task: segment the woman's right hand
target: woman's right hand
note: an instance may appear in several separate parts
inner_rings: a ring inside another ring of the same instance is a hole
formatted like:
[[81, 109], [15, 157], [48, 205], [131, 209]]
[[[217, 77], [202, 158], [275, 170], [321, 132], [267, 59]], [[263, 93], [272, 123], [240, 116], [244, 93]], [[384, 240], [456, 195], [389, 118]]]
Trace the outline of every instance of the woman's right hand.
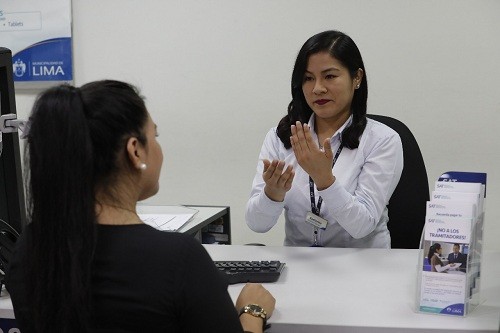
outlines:
[[284, 171], [285, 162], [277, 160], [270, 161], [266, 159], [263, 160], [264, 165], [263, 178], [266, 184], [264, 190], [265, 194], [272, 200], [278, 202], [283, 202], [286, 192], [291, 188], [293, 179], [295, 174], [292, 165], [288, 165]]

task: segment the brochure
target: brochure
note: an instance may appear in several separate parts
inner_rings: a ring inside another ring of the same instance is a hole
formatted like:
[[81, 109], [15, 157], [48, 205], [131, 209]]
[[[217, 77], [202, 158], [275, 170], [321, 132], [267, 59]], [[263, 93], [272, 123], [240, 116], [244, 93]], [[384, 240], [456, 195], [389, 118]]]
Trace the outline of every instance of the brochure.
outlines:
[[440, 200], [462, 201], [466, 201], [471, 202], [475, 204], [477, 208], [477, 212], [483, 212], [483, 202], [481, 193], [475, 192], [477, 193], [462, 192], [440, 191], [433, 191], [431, 195], [431, 201]]
[[426, 210], [426, 217], [439, 217], [462, 218], [471, 218], [476, 216], [476, 205], [471, 202], [462, 201], [442, 200], [434, 200], [427, 202]]
[[469, 244], [471, 239], [471, 234], [473, 218], [442, 217], [428, 216], [427, 215], [425, 227], [425, 239], [438, 242], [453, 242], [463, 244]]
[[482, 244], [482, 234], [484, 218], [484, 204], [486, 193], [486, 173], [452, 172], [444, 173], [435, 184], [435, 189], [432, 193], [426, 208], [426, 218], [421, 245], [422, 253], [419, 260], [419, 278], [417, 298], [417, 311], [421, 312], [457, 316], [464, 316], [475, 308], [479, 302], [480, 267]]

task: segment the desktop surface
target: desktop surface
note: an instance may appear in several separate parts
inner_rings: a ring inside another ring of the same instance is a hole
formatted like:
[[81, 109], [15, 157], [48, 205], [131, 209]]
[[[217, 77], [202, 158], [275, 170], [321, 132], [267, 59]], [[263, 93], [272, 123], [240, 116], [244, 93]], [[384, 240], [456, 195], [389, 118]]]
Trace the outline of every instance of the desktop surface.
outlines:
[[[418, 313], [414, 311], [415, 304], [417, 264], [419, 250], [397, 249], [355, 249], [222, 245], [204, 245], [213, 260], [278, 260], [286, 264], [277, 282], [263, 284], [276, 298], [276, 309], [269, 321], [272, 325], [269, 333], [322, 332], [375, 333], [408, 332], [498, 332], [500, 325], [500, 271], [499, 252], [487, 252], [483, 254], [481, 285], [481, 296], [482, 304], [465, 317], [452, 317]], [[14, 318], [11, 300], [4, 289], [0, 298], [0, 318]], [[228, 287], [231, 298], [235, 301], [243, 285], [235, 284]]]
[[[500, 253], [484, 253], [481, 284], [481, 298], [485, 302], [465, 317], [451, 317], [418, 313], [414, 311], [416, 294], [418, 250], [398, 249], [360, 249], [254, 246], [224, 246], [204, 245], [213, 260], [279, 260], [287, 263], [277, 282], [263, 284], [276, 298], [276, 310], [269, 322], [273, 325], [270, 332], [362, 332], [498, 332], [500, 323], [500, 263], [496, 259]], [[229, 285], [229, 292], [233, 300], [237, 299], [242, 284]]]

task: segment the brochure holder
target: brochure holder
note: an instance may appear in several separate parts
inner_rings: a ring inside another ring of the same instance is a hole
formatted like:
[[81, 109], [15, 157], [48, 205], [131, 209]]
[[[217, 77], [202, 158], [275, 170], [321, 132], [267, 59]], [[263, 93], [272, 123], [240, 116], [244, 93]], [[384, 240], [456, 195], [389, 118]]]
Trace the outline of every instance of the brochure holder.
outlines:
[[435, 183], [434, 191], [430, 194], [431, 200], [427, 202], [425, 226], [421, 238], [419, 261], [417, 266], [418, 276], [417, 284], [416, 307], [416, 312], [458, 316], [465, 316], [476, 308], [481, 300], [479, 296], [482, 251], [483, 245], [484, 209], [486, 193], [486, 173], [464, 172], [451, 171], [443, 174]]

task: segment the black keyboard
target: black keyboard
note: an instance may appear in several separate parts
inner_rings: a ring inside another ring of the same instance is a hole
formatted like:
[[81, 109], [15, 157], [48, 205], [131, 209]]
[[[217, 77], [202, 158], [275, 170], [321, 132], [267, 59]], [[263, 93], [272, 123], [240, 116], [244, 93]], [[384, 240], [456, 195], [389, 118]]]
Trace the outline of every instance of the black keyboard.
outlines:
[[248, 282], [259, 283], [273, 282], [277, 281], [285, 265], [286, 264], [279, 261], [214, 261], [216, 266], [222, 274], [226, 276], [229, 284], [244, 283]]

